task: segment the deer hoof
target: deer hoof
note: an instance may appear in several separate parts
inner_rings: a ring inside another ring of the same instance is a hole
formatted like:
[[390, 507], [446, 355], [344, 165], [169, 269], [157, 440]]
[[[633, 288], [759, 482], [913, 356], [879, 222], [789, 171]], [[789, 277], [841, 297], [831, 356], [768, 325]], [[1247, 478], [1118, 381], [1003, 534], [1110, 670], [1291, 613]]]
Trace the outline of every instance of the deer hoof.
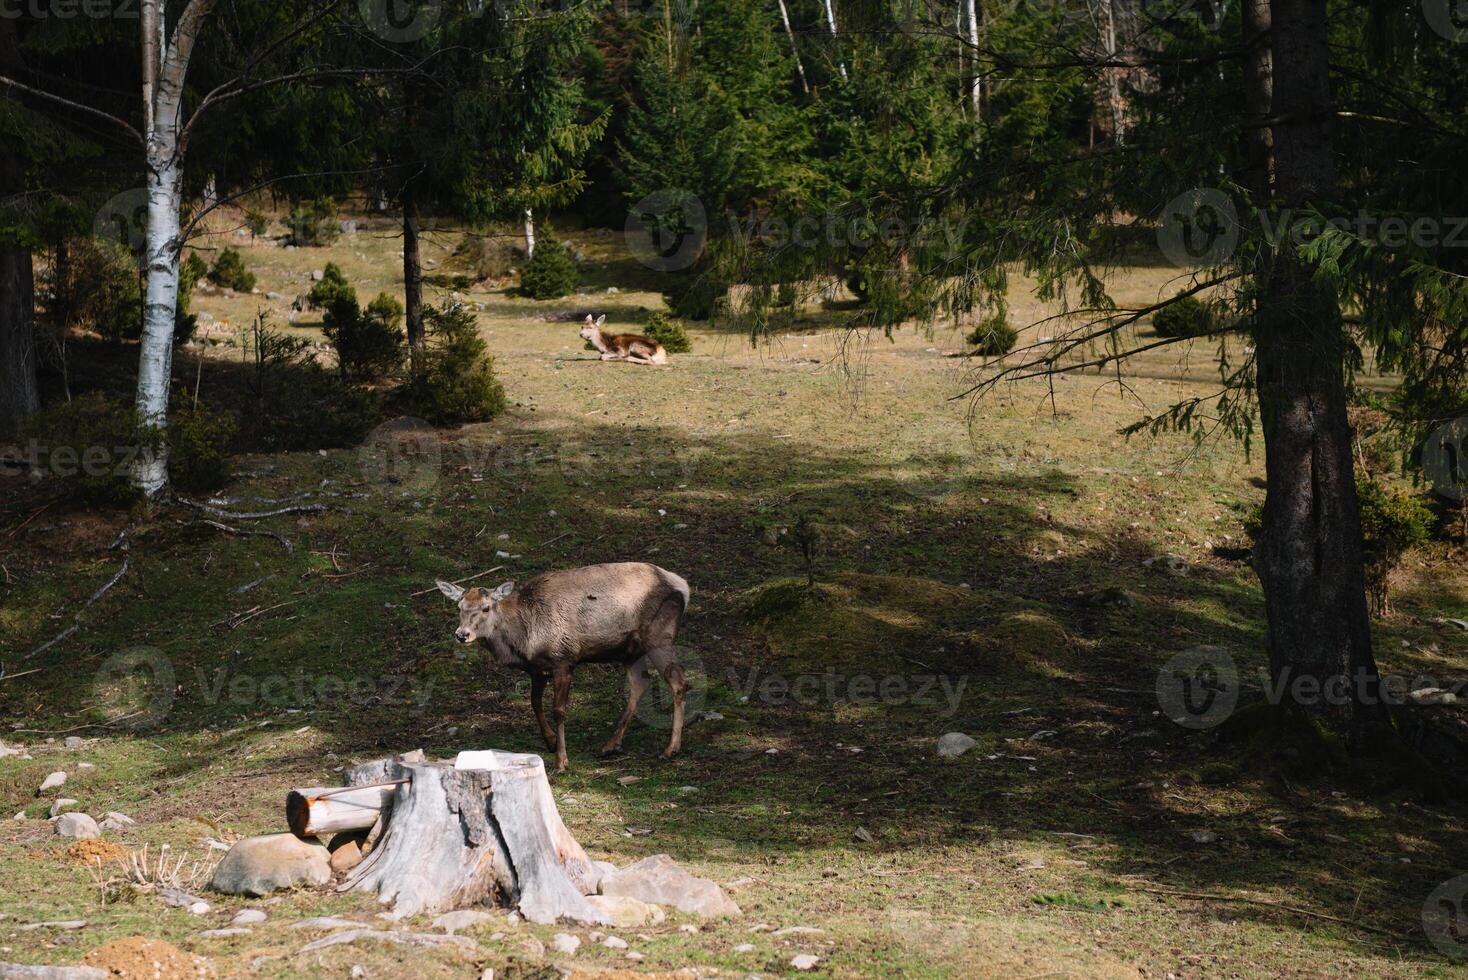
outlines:
[[598, 755], [601, 758], [605, 758], [622, 755], [625, 751], [620, 744], [609, 744], [604, 746], [599, 750]]
[[678, 748], [668, 748], [659, 754], [659, 758], [663, 760], [669, 760], [673, 758], [678, 754], [679, 750]]

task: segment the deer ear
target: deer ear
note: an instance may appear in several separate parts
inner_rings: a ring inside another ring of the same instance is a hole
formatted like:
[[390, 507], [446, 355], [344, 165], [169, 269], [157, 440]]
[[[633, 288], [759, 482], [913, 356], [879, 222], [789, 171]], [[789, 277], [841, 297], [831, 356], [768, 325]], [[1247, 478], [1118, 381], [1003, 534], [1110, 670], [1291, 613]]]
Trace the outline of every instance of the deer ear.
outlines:
[[599, 328], [603, 326], [606, 320], [606, 315], [604, 314], [598, 317], [593, 325]]
[[461, 600], [464, 594], [464, 589], [451, 583], [440, 580], [436, 583], [440, 592], [456, 603]]
[[513, 592], [514, 584], [512, 581], [507, 581], [496, 588], [490, 597], [497, 601], [501, 601], [508, 597]]
[[590, 326], [594, 325], [593, 315], [587, 314], [584, 321], [586, 325]]

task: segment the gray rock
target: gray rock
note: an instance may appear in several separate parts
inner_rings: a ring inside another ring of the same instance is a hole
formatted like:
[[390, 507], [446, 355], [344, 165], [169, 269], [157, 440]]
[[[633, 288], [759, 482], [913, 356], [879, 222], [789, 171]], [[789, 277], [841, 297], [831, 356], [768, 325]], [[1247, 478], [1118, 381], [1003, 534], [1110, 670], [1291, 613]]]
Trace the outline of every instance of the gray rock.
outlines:
[[66, 782], [67, 774], [63, 771], [56, 771], [48, 775], [43, 781], [37, 793], [44, 793], [50, 790], [59, 788]]
[[99, 826], [102, 830], [115, 832], [124, 830], [135, 825], [136, 821], [126, 815], [116, 811], [109, 811], [104, 814]]
[[977, 743], [972, 737], [960, 732], [951, 732], [943, 735], [937, 741], [937, 752], [940, 757], [947, 758], [956, 758], [973, 748]]
[[797, 970], [806, 971], [813, 969], [819, 963], [819, 957], [811, 954], [798, 954], [792, 958], [789, 964]]
[[486, 924], [493, 921], [495, 917], [487, 912], [470, 909], [464, 909], [443, 914], [434, 919], [433, 926], [452, 934], [460, 930]]
[[581, 944], [581, 940], [574, 935], [566, 933], [557, 933], [552, 938], [552, 946], [556, 952], [566, 955], [574, 955]]
[[1187, 576], [1191, 570], [1186, 560], [1177, 555], [1165, 554], [1144, 560], [1143, 566], [1149, 570], [1162, 572], [1174, 576]]
[[279, 889], [307, 885], [326, 885], [331, 879], [328, 849], [314, 838], [304, 840], [288, 832], [242, 839], [233, 846], [216, 868], [211, 884], [212, 889], [228, 894], [241, 894], [259, 897]]
[[311, 279], [314, 281], [322, 281], [324, 278], [324, 270], [320, 269], [316, 269], [311, 271]]
[[312, 918], [293, 923], [291, 929], [306, 929], [327, 931], [344, 928], [360, 928], [364, 924], [360, 922], [345, 918], [328, 916]]
[[607, 948], [614, 949], [627, 949], [628, 945], [626, 941], [616, 936], [606, 936], [601, 941], [601, 945]]
[[95, 820], [85, 813], [75, 812], [70, 812], [61, 815], [55, 822], [55, 831], [59, 836], [81, 839], [87, 839], [100, 838], [102, 833]]
[[69, 750], [74, 750], [82, 748], [86, 745], [86, 740], [81, 737], [72, 735], [65, 738], [63, 743], [65, 748]]
[[236, 927], [256, 924], [264, 922], [268, 919], [267, 913], [261, 909], [247, 908], [239, 910], [231, 920], [231, 925]]
[[55, 800], [50, 807], [49, 816], [52, 818], [56, 818], [68, 808], [78, 805], [78, 801], [75, 799], [62, 797]]
[[198, 934], [200, 938], [226, 938], [251, 934], [252, 930], [248, 928], [217, 928], [204, 931]]
[[25, 751], [23, 748], [9, 745], [0, 741], [0, 758], [23, 755]]
[[632, 897], [651, 904], [669, 905], [688, 913], [703, 916], [729, 916], [741, 914], [738, 906], [712, 881], [694, 876], [680, 867], [665, 853], [646, 858], [624, 869], [603, 876], [597, 888], [602, 895]]
[[41, 966], [10, 963], [0, 963], [0, 980], [108, 980], [110, 975], [108, 971], [98, 968], [79, 966]]

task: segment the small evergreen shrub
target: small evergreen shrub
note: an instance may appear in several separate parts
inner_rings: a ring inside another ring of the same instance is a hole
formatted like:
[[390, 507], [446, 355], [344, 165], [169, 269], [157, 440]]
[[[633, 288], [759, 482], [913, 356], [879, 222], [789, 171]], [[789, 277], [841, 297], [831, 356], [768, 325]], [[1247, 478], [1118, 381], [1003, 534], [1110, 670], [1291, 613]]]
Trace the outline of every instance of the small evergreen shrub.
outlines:
[[335, 296], [323, 316], [323, 332], [336, 351], [340, 373], [343, 379], [378, 380], [396, 371], [401, 365], [404, 354], [404, 339], [400, 326], [404, 309], [396, 299], [385, 293], [379, 295], [364, 312], [360, 308], [353, 292]]
[[454, 252], [454, 258], [470, 270], [473, 280], [506, 279], [517, 265], [519, 252], [502, 238], [492, 235], [467, 234]]
[[285, 220], [289, 233], [289, 244], [304, 247], [314, 247], [327, 245], [336, 240], [340, 233], [336, 202], [329, 197], [319, 197], [309, 201], [295, 203]]
[[140, 430], [132, 404], [92, 392], [46, 409], [30, 417], [22, 433], [36, 464], [82, 502], [99, 506], [129, 505], [138, 498], [130, 479], [132, 468], [143, 452], [156, 452], [156, 439]]
[[208, 273], [208, 278], [217, 286], [243, 293], [250, 293], [256, 285], [256, 276], [245, 268], [242, 256], [237, 249], [226, 247], [218, 255]]
[[328, 262], [323, 269], [323, 278], [313, 284], [307, 295], [307, 300], [313, 307], [324, 310], [328, 309], [337, 298], [348, 294], [355, 301], [355, 293], [340, 268], [334, 263]]
[[312, 361], [290, 368], [286, 383], [275, 383], [267, 389], [260, 408], [243, 414], [241, 418], [241, 441], [266, 452], [300, 451], [357, 446], [382, 419], [381, 397], [373, 390], [349, 384]]
[[245, 224], [251, 235], [252, 241], [257, 238], [263, 236], [267, 233], [269, 225], [269, 217], [262, 212], [251, 210], [245, 213]]
[[778, 285], [776, 300], [776, 306], [783, 308], [791, 308], [796, 305], [799, 297], [798, 289], [794, 283], [788, 282], [783, 282]]
[[228, 450], [237, 430], [235, 419], [230, 414], [213, 412], [200, 403], [199, 407], [184, 405], [175, 411], [169, 421], [168, 437], [169, 447], [168, 469], [172, 485], [187, 492], [204, 493], [216, 490], [227, 482], [231, 474], [231, 461]]
[[1409, 551], [1428, 541], [1433, 517], [1432, 513], [1419, 497], [1398, 491], [1389, 490], [1379, 483], [1365, 479], [1357, 479], [1357, 491], [1360, 504], [1364, 559], [1366, 568], [1367, 590], [1374, 614], [1383, 615], [1390, 613], [1389, 594], [1389, 577]]
[[728, 285], [710, 274], [687, 273], [679, 276], [664, 290], [663, 297], [673, 315], [686, 320], [705, 321], [728, 311]]
[[691, 350], [691, 342], [683, 326], [679, 321], [670, 318], [659, 310], [650, 316], [643, 331], [646, 336], [660, 343], [669, 354], [685, 353]]
[[558, 241], [547, 239], [538, 243], [533, 257], [527, 261], [521, 271], [520, 291], [525, 295], [537, 299], [552, 299], [562, 297], [574, 291], [578, 282], [578, 275], [575, 263], [568, 250]]
[[1216, 330], [1218, 317], [1213, 306], [1192, 296], [1181, 296], [1168, 305], [1157, 311], [1153, 316], [1153, 327], [1158, 336], [1165, 338], [1183, 338], [1196, 337]]
[[1010, 325], [1002, 314], [997, 314], [979, 322], [966, 338], [968, 343], [982, 356], [998, 357], [1010, 353], [1018, 339], [1018, 330]]
[[143, 284], [135, 259], [127, 249], [118, 243], [96, 238], [77, 238], [69, 242], [69, 256], [65, 271], [65, 282], [57, 281], [55, 269], [49, 275], [49, 298], [37, 297], [44, 303], [55, 303], [65, 296], [66, 309], [53, 309], [50, 314], [66, 319], [64, 326], [91, 330], [110, 341], [135, 340], [141, 336], [143, 316]]
[[474, 313], [461, 306], [450, 306], [440, 309], [429, 306], [424, 308], [424, 320], [429, 344], [423, 374], [413, 382], [412, 399], [416, 414], [437, 425], [485, 421], [503, 411], [506, 403], [503, 387], [495, 375], [487, 344], [479, 334]]

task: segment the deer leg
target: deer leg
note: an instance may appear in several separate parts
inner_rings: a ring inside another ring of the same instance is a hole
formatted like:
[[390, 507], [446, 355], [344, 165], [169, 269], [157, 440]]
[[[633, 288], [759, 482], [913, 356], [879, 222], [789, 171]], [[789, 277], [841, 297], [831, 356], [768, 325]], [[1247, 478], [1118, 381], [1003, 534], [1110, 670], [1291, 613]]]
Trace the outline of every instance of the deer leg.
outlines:
[[564, 772], [568, 767], [565, 733], [565, 723], [569, 702], [571, 683], [571, 671], [567, 668], [560, 668], [553, 675], [553, 712], [556, 724], [556, 751], [557, 773]]
[[672, 691], [674, 703], [672, 721], [672, 732], [668, 746], [661, 754], [661, 758], [670, 758], [680, 752], [682, 730], [684, 722], [684, 709], [685, 695], [688, 685], [683, 671], [676, 659], [676, 653], [670, 646], [649, 651], [648, 658], [657, 669]]
[[600, 359], [604, 361], [612, 361], [621, 359], [621, 355], [609, 352], [601, 354]]
[[610, 739], [599, 751], [602, 756], [619, 752], [626, 729], [635, 713], [638, 702], [652, 682], [645, 662], [640, 659], [627, 668], [629, 688], [627, 705]]
[[543, 702], [543, 697], [547, 682], [546, 675], [538, 673], [531, 675], [531, 704], [542, 736], [548, 748], [553, 749], [557, 748], [557, 735], [545, 717]]

